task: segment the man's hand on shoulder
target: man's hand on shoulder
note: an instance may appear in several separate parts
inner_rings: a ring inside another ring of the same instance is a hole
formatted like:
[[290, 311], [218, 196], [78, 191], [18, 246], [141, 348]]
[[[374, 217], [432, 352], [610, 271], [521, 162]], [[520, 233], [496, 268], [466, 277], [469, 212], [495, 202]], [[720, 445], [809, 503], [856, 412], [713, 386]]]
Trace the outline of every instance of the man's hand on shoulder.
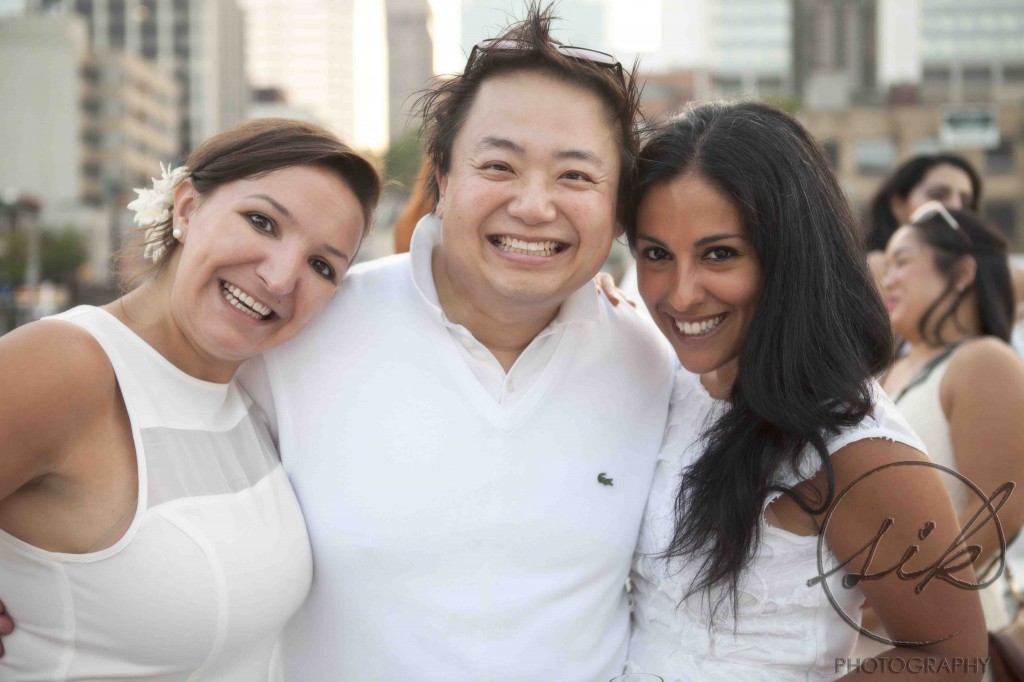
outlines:
[[[5, 607], [2, 601], [0, 601], [0, 636], [5, 636], [9, 635], [13, 632], [14, 626], [13, 620], [10, 617], [6, 612]], [[0, 657], [4, 656], [4, 650], [2, 640], [0, 640]]]
[[599, 293], [604, 295], [612, 305], [617, 307], [619, 303], [624, 301], [634, 308], [637, 308], [637, 303], [628, 297], [624, 291], [618, 288], [613, 277], [609, 273], [603, 272], [599, 272], [593, 279]]

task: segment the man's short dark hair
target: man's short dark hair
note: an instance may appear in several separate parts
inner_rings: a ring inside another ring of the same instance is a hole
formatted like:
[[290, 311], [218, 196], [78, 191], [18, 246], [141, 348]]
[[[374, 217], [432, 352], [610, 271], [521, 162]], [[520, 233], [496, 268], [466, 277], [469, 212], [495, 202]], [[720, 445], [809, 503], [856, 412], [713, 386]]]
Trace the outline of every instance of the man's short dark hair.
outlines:
[[[485, 46], [475, 48], [462, 74], [441, 79], [418, 100], [417, 108], [423, 122], [421, 133], [425, 152], [434, 168], [443, 176], [448, 174], [451, 168], [454, 140], [462, 128], [477, 94], [484, 82], [498, 76], [521, 71], [543, 73], [567, 84], [594, 93], [601, 101], [617, 134], [616, 139], [620, 160], [620, 177], [617, 198], [617, 214], [620, 219], [629, 214], [639, 147], [638, 125], [640, 117], [639, 102], [640, 90], [636, 83], [636, 66], [626, 72], [616, 63], [613, 69], [609, 64], [590, 60], [580, 55], [584, 53], [560, 49], [561, 44], [552, 38], [550, 31], [552, 21], [556, 20], [552, 6], [542, 7], [539, 2], [530, 2], [526, 18], [509, 26]], [[428, 179], [427, 189], [437, 202], [440, 189], [433, 173]]]

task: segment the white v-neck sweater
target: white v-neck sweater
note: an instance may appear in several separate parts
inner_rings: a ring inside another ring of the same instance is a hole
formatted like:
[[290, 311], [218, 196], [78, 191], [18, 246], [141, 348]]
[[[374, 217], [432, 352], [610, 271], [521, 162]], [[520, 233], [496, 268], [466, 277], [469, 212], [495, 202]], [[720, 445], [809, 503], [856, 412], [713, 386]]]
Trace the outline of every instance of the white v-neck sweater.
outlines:
[[409, 256], [396, 256], [356, 268], [323, 314], [299, 338], [265, 357], [278, 419], [282, 459], [303, 509], [314, 552], [314, 580], [310, 598], [286, 630], [284, 648], [288, 680], [594, 681], [621, 675], [629, 634], [629, 614], [624, 586], [666, 421], [675, 359], [653, 327], [633, 310], [578, 298], [596, 296], [590, 284], [563, 305], [590, 305], [588, 317], [562, 327], [544, 371], [510, 408], [498, 403], [467, 366], [451, 334], [415, 286]]

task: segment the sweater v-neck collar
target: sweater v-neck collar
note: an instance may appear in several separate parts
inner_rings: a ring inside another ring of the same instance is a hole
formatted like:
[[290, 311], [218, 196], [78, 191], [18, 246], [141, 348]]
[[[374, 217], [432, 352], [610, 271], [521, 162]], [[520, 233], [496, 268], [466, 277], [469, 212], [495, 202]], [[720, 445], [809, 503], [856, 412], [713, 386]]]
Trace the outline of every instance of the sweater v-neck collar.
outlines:
[[547, 336], [554, 335], [558, 337], [549, 341], [557, 344], [540, 376], [528, 390], [527, 394], [510, 408], [500, 404], [485, 388], [465, 361], [456, 345], [455, 334], [472, 334], [467, 328], [448, 319], [441, 306], [433, 276], [431, 261], [434, 249], [442, 244], [441, 222], [434, 214], [429, 214], [420, 220], [414, 232], [410, 250], [410, 264], [413, 283], [422, 304], [418, 306], [424, 314], [423, 326], [433, 334], [442, 358], [470, 405], [502, 431], [512, 431], [525, 421], [568, 367], [574, 345], [571, 340], [577, 333], [574, 328], [600, 321], [605, 315], [595, 290], [587, 285], [572, 294], [564, 301], [554, 319], [524, 349], [523, 354], [530, 353], [538, 342], [543, 342]]

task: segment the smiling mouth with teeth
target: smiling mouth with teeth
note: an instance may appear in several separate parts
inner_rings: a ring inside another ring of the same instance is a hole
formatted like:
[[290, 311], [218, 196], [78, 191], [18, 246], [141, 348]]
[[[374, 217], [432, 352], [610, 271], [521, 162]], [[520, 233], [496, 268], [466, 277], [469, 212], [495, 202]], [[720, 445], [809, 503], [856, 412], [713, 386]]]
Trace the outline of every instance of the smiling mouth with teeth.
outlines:
[[725, 313], [713, 318], [699, 322], [694, 323], [676, 320], [674, 320], [676, 328], [682, 335], [693, 337], [705, 335], [717, 328], [725, 318]]
[[273, 317], [274, 313], [272, 309], [254, 298], [238, 287], [226, 281], [221, 281], [221, 287], [222, 295], [232, 306], [241, 311], [258, 320], [267, 320]]
[[501, 251], [521, 255], [544, 256], [553, 256], [561, 252], [566, 248], [566, 244], [555, 241], [544, 241], [530, 242], [502, 235], [489, 237], [490, 242]]

